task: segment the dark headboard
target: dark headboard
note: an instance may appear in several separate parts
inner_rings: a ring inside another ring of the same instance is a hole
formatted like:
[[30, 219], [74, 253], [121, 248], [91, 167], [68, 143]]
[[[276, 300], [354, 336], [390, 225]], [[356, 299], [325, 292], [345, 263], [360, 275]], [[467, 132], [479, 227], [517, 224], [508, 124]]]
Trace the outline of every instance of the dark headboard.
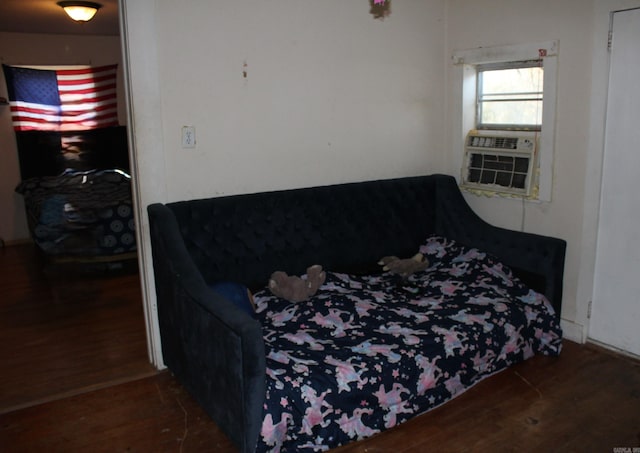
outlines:
[[80, 171], [112, 169], [116, 168], [129, 172], [129, 163], [127, 134], [125, 125], [84, 131], [53, 132], [49, 131], [16, 131], [21, 177], [23, 181], [29, 178], [47, 176], [57, 176], [67, 169]]

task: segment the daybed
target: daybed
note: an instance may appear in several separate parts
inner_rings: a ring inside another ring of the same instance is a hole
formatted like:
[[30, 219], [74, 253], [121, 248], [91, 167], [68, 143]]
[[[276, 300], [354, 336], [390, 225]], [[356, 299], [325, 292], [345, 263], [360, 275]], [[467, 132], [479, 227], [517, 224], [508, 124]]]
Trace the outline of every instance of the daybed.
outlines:
[[[372, 435], [446, 402], [484, 378], [537, 353], [556, 355], [561, 351], [560, 315], [565, 247], [563, 240], [493, 227], [479, 218], [467, 205], [453, 177], [441, 174], [159, 204], [148, 206], [163, 358], [169, 369], [243, 452], [322, 450]], [[279, 270], [300, 276], [312, 264], [321, 264], [327, 272], [326, 282], [311, 299], [294, 304], [274, 296], [265, 287], [272, 272]], [[430, 260], [429, 268], [405, 278], [383, 272], [377, 262], [383, 256], [411, 257], [419, 250]], [[258, 313], [251, 315], [211, 288], [219, 282], [241, 282], [253, 291]]]

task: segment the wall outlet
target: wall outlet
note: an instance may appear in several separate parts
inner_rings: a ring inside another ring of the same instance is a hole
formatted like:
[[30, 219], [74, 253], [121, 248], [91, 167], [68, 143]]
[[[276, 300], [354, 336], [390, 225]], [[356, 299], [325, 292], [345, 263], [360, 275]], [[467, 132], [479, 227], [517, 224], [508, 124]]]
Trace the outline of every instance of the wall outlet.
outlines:
[[182, 148], [195, 148], [195, 126], [182, 126]]

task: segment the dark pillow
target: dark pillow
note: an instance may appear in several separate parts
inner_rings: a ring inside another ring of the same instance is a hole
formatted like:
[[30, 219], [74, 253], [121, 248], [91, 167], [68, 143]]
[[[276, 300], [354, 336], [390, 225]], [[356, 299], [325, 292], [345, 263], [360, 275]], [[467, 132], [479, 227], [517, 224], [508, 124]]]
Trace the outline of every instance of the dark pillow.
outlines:
[[245, 312], [255, 319], [256, 317], [254, 304], [252, 294], [245, 285], [233, 282], [219, 282], [211, 285], [210, 286], [213, 291], [221, 295], [231, 302], [237, 307]]

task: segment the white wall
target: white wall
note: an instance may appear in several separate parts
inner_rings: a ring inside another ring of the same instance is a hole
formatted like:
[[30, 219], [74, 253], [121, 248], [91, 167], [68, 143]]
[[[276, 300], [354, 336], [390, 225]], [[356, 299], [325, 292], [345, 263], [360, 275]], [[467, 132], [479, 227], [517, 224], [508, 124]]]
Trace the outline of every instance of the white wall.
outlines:
[[[577, 341], [586, 340], [598, 211], [607, 64], [606, 37], [609, 10], [638, 0], [536, 0], [514, 2], [510, 0], [394, 0], [390, 17], [381, 22], [368, 15], [367, 0], [298, 0], [193, 2], [162, 0], [129, 0], [123, 6], [129, 64], [138, 171], [141, 258], [145, 264], [143, 284], [149, 304], [151, 337], [158, 337], [153, 315], [155, 297], [145, 210], [149, 203], [273, 189], [439, 172], [459, 175], [462, 149], [453, 149], [452, 143], [461, 140], [459, 94], [462, 79], [449, 58], [455, 50], [557, 40], [559, 44], [553, 200], [547, 203], [526, 203], [468, 195], [469, 202], [483, 218], [496, 225], [565, 238], [568, 242], [562, 315], [566, 336]], [[181, 149], [180, 130], [183, 125], [196, 126], [197, 148]]]
[[[412, 1], [395, 3], [391, 16], [382, 22], [371, 18], [368, 1], [320, 0], [282, 0], [266, 2], [238, 0], [219, 2], [199, 2], [185, 9], [185, 2], [158, 1], [158, 47], [166, 164], [169, 169], [167, 193], [170, 200], [279, 188], [286, 188], [430, 172], [442, 147], [443, 74], [441, 65], [443, 49], [442, 1]], [[180, 148], [181, 125], [194, 125], [198, 142], [195, 151]], [[184, 33], [184, 23], [189, 23], [189, 33]]]
[[[393, 2], [391, 16], [380, 22], [369, 14], [369, 0], [274, 0], [267, 2], [248, 0], [207, 1], [139, 0], [123, 2], [125, 39], [131, 75], [132, 117], [135, 134], [138, 169], [141, 258], [147, 261], [145, 291], [150, 301], [155, 300], [145, 210], [149, 203], [247, 192], [432, 173], [441, 168], [444, 137], [444, 0], [406, 0]], [[196, 149], [181, 149], [180, 134], [182, 125], [196, 126]]]
[[[118, 113], [120, 124], [126, 124], [126, 112], [123, 85], [120, 42], [119, 37], [107, 36], [59, 35], [13, 33], [0, 32], [0, 62], [10, 65], [92, 65], [96, 66], [119, 63], [118, 94], [119, 109]], [[28, 239], [29, 235], [22, 197], [13, 191], [20, 181], [19, 163], [14, 132], [12, 127], [9, 106], [0, 106], [0, 213], [0, 237], [8, 242]], [[3, 74], [0, 70], [0, 96], [7, 98], [7, 90]]]
[[[593, 54], [594, 2], [582, 0], [543, 0], [514, 2], [510, 0], [451, 0], [447, 3], [447, 54], [451, 55], [455, 50], [555, 40], [559, 42], [555, 153], [552, 201], [548, 203], [525, 203], [504, 199], [467, 195], [468, 201], [480, 215], [492, 223], [506, 227], [563, 238], [568, 241], [562, 316], [565, 321], [565, 330], [577, 340], [582, 341], [588, 300], [577, 298], [580, 265], [585, 250], [594, 246], [582, 243], [585, 201], [584, 193], [589, 135], [592, 58]], [[450, 75], [448, 89], [450, 114], [448, 123], [448, 144], [455, 142], [464, 132], [458, 128], [460, 109], [457, 103], [460, 77], [458, 68], [449, 63], [447, 70]], [[452, 149], [447, 165], [447, 172], [459, 175], [462, 149]]]
[[[446, 1], [447, 33], [447, 54], [451, 55], [454, 50], [552, 40], [559, 39], [558, 80], [553, 194], [551, 203], [528, 203], [467, 195], [468, 201], [481, 216], [497, 225], [564, 238], [568, 243], [562, 315], [565, 336], [576, 341], [586, 341], [588, 337], [589, 305], [593, 295], [594, 266], [600, 196], [608, 74], [607, 36], [611, 11], [640, 7], [639, 0], [546, 0], [514, 2], [507, 0]], [[459, 88], [462, 78], [450, 61], [447, 68], [448, 91], [447, 154], [446, 171], [459, 175], [462, 150], [452, 148], [451, 144], [460, 140], [460, 123]], [[629, 222], [638, 223], [637, 213], [629, 213]]]

